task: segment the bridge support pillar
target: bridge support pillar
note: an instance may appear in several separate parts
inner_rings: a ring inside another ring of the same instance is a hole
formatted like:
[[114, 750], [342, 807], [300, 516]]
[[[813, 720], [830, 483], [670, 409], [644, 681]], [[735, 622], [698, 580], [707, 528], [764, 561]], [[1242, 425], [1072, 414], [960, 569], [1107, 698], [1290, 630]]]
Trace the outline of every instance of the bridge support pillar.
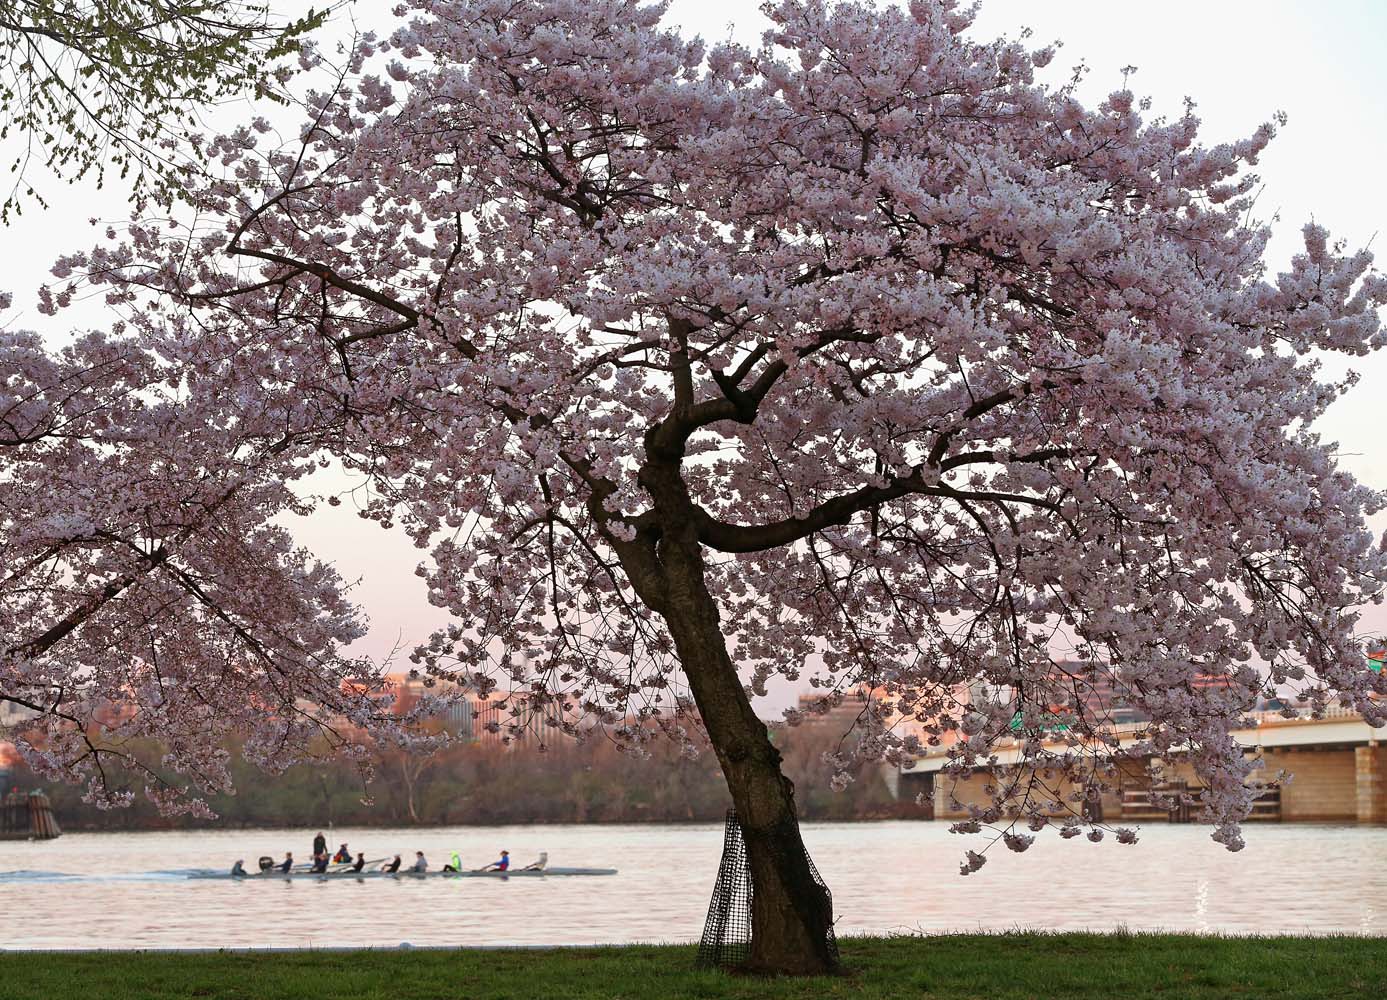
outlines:
[[1370, 744], [1355, 749], [1357, 818], [1360, 823], [1387, 823], [1387, 746]]

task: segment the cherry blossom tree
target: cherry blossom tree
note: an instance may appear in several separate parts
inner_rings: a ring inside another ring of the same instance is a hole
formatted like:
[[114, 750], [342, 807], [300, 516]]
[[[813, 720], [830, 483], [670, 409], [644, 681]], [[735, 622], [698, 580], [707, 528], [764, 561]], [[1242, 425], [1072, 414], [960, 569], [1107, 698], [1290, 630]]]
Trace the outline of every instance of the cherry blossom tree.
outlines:
[[[484, 690], [504, 682], [563, 730], [585, 713], [637, 744], [656, 729], [713, 746], [744, 828], [755, 890], [751, 965], [784, 973], [826, 970], [831, 913], [800, 840], [792, 787], [750, 699], [774, 677], [810, 678], [828, 703], [861, 683], [885, 694], [865, 705], [856, 755], [891, 760], [948, 740], [954, 771], [986, 763], [999, 743], [1014, 740], [1029, 779], [1000, 783], [960, 830], [990, 829], [1016, 851], [1052, 822], [1067, 836], [1085, 828], [1080, 799], [1122, 759], [1186, 752], [1206, 785], [1202, 816], [1236, 849], [1253, 766], [1229, 735], [1262, 692], [1298, 686], [1318, 708], [1337, 697], [1382, 724], [1384, 680], [1367, 669], [1354, 636], [1357, 606], [1378, 598], [1385, 562], [1364, 524], [1383, 501], [1345, 474], [1311, 425], [1352, 383], [1321, 380], [1315, 351], [1361, 355], [1384, 342], [1376, 313], [1387, 292], [1367, 253], [1348, 253], [1314, 225], [1286, 274], [1271, 275], [1262, 261], [1267, 231], [1248, 222], [1256, 162], [1276, 123], [1232, 144], [1199, 146], [1195, 113], [1155, 121], [1127, 89], [1085, 108], [1068, 85], [1036, 81], [1054, 50], [968, 37], [970, 13], [949, 0], [917, 0], [902, 8], [802, 0], [767, 4], [772, 26], [758, 49], [686, 39], [636, 0], [414, 0], [389, 39], [363, 41], [348, 79], [315, 97], [297, 144], [282, 149], [261, 122], [208, 144], [226, 176], [197, 190], [194, 222], [142, 219], [107, 243], [59, 262], [55, 309], [85, 283], [100, 285], [149, 351], [171, 338], [229, 413], [315, 415], [285, 455], [329, 457], [370, 480], [366, 517], [404, 530], [428, 556], [418, 572], [456, 623], [415, 651], [422, 670]], [[1120, 743], [1107, 720], [1079, 713], [1056, 751], [1049, 712], [1076, 699], [1055, 667], [1059, 657], [1087, 661], [1150, 718], [1136, 743]], [[259, 604], [245, 618], [296, 630], [298, 609]], [[251, 519], [303, 500], [263, 482]], [[960, 707], [956, 690], [983, 681], [993, 697]], [[185, 461], [223, 452], [215, 434], [194, 444]]]
[[[256, 379], [249, 357], [215, 359], [197, 341], [166, 330], [157, 356], [129, 336], [87, 335], [54, 354], [31, 332], [0, 332], [0, 700], [26, 712], [15, 741], [30, 765], [50, 777], [86, 782], [89, 799], [102, 806], [123, 805], [141, 788], [165, 811], [209, 815], [203, 794], [231, 790], [223, 737], [244, 734], [248, 758], [275, 772], [296, 760], [336, 749], [354, 757], [368, 770], [361, 730], [405, 738], [379, 683], [358, 681], [364, 667], [338, 651], [364, 630], [334, 571], [310, 558], [271, 517], [299, 506], [290, 486], [312, 467], [293, 457], [315, 432], [310, 408], [278, 401], [257, 390], [253, 408], [235, 384], [243, 376]], [[151, 761], [131, 748], [156, 737], [166, 749], [162, 761]]]

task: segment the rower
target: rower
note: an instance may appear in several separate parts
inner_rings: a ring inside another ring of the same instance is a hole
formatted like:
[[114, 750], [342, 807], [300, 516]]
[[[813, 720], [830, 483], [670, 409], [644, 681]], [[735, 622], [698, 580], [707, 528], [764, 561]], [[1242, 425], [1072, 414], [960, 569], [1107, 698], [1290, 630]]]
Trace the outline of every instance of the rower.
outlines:
[[326, 873], [329, 860], [327, 853], [321, 853], [315, 856], [313, 864], [310, 870], [313, 873]]
[[230, 874], [233, 876], [244, 876], [247, 874], [243, 864], [243, 859], [237, 859], [232, 867]]
[[451, 854], [449, 863], [445, 864], [443, 871], [455, 873], [462, 871], [460, 854], [456, 851]]
[[397, 854], [391, 861], [381, 866], [381, 871], [388, 873], [397, 873], [401, 865], [401, 856]]
[[293, 864], [293, 857], [292, 852], [286, 852], [284, 860], [281, 864], [277, 866], [277, 870], [287, 874], [292, 870]]
[[417, 873], [425, 873], [428, 869], [428, 864], [422, 851], [416, 851], [416, 859], [410, 871]]
[[524, 867], [521, 871], [545, 871], [548, 859], [547, 852], [541, 852], [538, 859], [534, 862]]
[[365, 859], [364, 852], [360, 852], [351, 868], [352, 872], [360, 872], [363, 870], [365, 863]]
[[491, 871], [504, 872], [508, 870], [510, 866], [508, 851], [502, 849], [500, 859], [480, 870], [483, 871]]

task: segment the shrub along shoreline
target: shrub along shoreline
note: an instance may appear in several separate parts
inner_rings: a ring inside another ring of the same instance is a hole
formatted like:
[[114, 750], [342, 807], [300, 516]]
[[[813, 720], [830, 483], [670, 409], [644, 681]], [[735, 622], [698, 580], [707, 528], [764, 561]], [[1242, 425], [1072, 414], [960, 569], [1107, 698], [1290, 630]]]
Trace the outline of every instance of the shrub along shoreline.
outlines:
[[[685, 759], [671, 740], [656, 740], [649, 748], [650, 760], [619, 751], [610, 741], [596, 738], [580, 743], [564, 737], [541, 747], [533, 739], [512, 745], [457, 742], [428, 757], [392, 750], [375, 754], [376, 779], [365, 788], [350, 761], [331, 757], [294, 767], [279, 776], [268, 776], [240, 758], [238, 744], [226, 743], [237, 793], [209, 798], [216, 820], [160, 816], [152, 803], [140, 796], [125, 809], [101, 809], [82, 801], [81, 787], [50, 783], [21, 767], [11, 774], [7, 784], [24, 789], [45, 787], [64, 832], [182, 829], [298, 829], [322, 826], [481, 826], [542, 823], [720, 822], [731, 800], [713, 752]], [[824, 752], [839, 749], [844, 736], [841, 726], [820, 722], [775, 732], [787, 775], [794, 781], [801, 820], [838, 821], [923, 818], [929, 813], [911, 799], [899, 802], [891, 796], [879, 768], [863, 768], [844, 792], [831, 789], [832, 767], [823, 760]], [[150, 742], [125, 748], [156, 768], [165, 748]]]
[[1021, 933], [848, 938], [841, 942], [846, 974], [830, 978], [768, 980], [694, 968], [694, 947], [650, 945], [545, 949], [509, 949], [227, 952], [0, 952], [0, 998], [24, 1000], [70, 995], [122, 1000], [164, 1000], [193, 997], [221, 1000], [295, 1000], [314, 998], [389, 1000], [629, 1000], [693, 998], [700, 1000], [876, 1000], [902, 998], [929, 1000], [1159, 1000], [1277, 1000], [1334, 1000], [1387, 995], [1387, 937], [1244, 937], [1138, 933], [1076, 934]]

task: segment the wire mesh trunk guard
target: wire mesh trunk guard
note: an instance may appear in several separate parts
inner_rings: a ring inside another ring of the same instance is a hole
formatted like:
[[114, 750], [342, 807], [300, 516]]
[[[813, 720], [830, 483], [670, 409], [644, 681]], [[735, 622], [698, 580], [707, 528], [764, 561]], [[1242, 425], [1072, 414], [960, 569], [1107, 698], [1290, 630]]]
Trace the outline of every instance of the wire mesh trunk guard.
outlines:
[[[726, 817], [723, 852], [699, 948], [696, 964], [700, 967], [729, 969], [745, 964], [751, 956], [753, 887], [741, 826], [735, 810], [729, 810]], [[827, 902], [831, 907], [831, 895], [810, 858], [806, 856], [813, 878], [823, 892]], [[835, 935], [831, 926], [827, 929], [827, 946], [834, 962], [839, 958]]]

